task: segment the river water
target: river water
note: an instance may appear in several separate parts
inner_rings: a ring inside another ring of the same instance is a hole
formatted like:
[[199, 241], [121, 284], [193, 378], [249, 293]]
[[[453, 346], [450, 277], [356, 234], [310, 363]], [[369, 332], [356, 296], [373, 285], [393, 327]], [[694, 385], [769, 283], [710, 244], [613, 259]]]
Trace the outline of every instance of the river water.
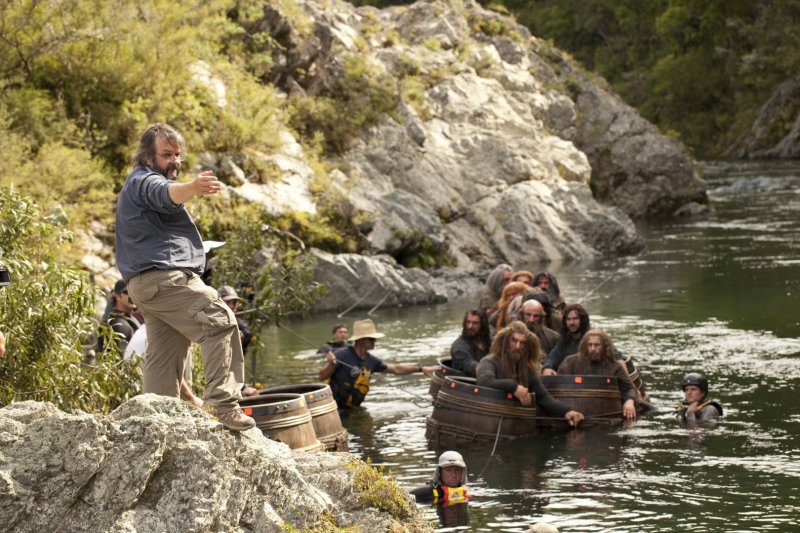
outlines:
[[[525, 531], [531, 523], [546, 521], [563, 531], [674, 532], [800, 531], [800, 276], [800, 163], [708, 163], [704, 164], [713, 213], [707, 217], [642, 226], [648, 249], [639, 256], [545, 267], [556, 274], [568, 302], [583, 299], [595, 325], [607, 329], [618, 348], [636, 359], [652, 401], [661, 409], [627, 426], [541, 433], [527, 441], [499, 441], [493, 457], [491, 445], [460, 447], [469, 467], [469, 524], [456, 529], [480, 531]], [[375, 382], [363, 406], [343, 417], [352, 452], [389, 470], [403, 487], [414, 487], [430, 479], [439, 450], [429, 449], [425, 439], [425, 419], [433, 410], [427, 398], [428, 381], [420, 376], [384, 376]], [[385, 334], [374, 353], [390, 362], [432, 363], [446, 352], [460, 332], [462, 313], [475, 302], [461, 301], [438, 306], [376, 310], [371, 317]], [[260, 380], [269, 385], [314, 382], [320, 365], [307, 343], [285, 329], [270, 328], [261, 335], [267, 347], [260, 354], [257, 369]], [[712, 394], [725, 405], [725, 419], [714, 429], [688, 430], [676, 424], [670, 412], [682, 397], [678, 384], [686, 371], [700, 370], [710, 378]], [[317, 316], [288, 324], [297, 334], [323, 343], [336, 316]], [[349, 323], [366, 315], [353, 311], [343, 319]], [[527, 270], [541, 269], [541, 265], [516, 265]]]

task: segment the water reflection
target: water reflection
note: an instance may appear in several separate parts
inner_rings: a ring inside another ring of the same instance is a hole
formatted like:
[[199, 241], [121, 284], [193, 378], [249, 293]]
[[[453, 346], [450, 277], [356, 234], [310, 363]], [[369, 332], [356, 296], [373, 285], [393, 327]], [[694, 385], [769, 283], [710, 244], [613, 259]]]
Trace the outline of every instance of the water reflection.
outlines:
[[[641, 256], [568, 265], [549, 265], [569, 300], [583, 299], [595, 325], [607, 329], [621, 352], [634, 356], [651, 399], [661, 409], [628, 426], [542, 433], [529, 441], [499, 442], [494, 457], [491, 445], [459, 448], [469, 467], [469, 529], [476, 531], [525, 531], [532, 522], [551, 522], [563, 531], [796, 531], [800, 525], [800, 496], [796, 489], [800, 475], [800, 407], [796, 392], [800, 386], [800, 196], [796, 188], [746, 196], [721, 189], [742, 177], [775, 178], [800, 175], [798, 166], [709, 165], [714, 213], [709, 219], [676, 221], [644, 227], [648, 248]], [[391, 376], [374, 384], [365, 403], [342, 420], [350, 432], [350, 450], [388, 468], [403, 486], [414, 487], [427, 481], [439, 450], [430, 450], [425, 439], [425, 417], [431, 413], [430, 404], [417, 398], [427, 396], [428, 382], [419, 375]], [[377, 354], [389, 362], [433, 363], [459, 334], [462, 315], [474, 302], [468, 301], [410, 309], [380, 309], [371, 317], [388, 336], [378, 344]], [[314, 382], [322, 361], [304, 359], [311, 347], [274, 328], [263, 333], [268, 348], [257, 362], [264, 383]], [[673, 420], [672, 409], [682, 398], [678, 383], [689, 370], [702, 370], [711, 381], [711, 394], [725, 404], [725, 416], [714, 430], [684, 428]], [[291, 327], [310, 339], [325, 340], [338, 317], [326, 316], [291, 323]], [[354, 311], [344, 319], [365, 318]]]

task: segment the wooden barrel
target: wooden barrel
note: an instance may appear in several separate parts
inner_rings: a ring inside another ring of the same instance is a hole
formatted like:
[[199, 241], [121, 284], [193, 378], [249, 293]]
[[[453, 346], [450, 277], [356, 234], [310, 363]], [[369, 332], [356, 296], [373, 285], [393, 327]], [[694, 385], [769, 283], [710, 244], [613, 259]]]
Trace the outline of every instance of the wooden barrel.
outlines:
[[322, 443], [317, 440], [311, 416], [305, 398], [300, 394], [280, 393], [282, 394], [263, 394], [258, 396], [245, 398], [239, 402], [244, 412], [255, 420], [258, 428], [267, 436], [273, 440], [284, 443], [294, 450], [313, 451], [320, 451], [323, 447]]
[[322, 383], [311, 383], [309, 384], [300, 384], [272, 387], [261, 390], [259, 394], [271, 394], [288, 393], [301, 394], [305, 398], [312, 420], [317, 439], [321, 442], [327, 451], [348, 451], [347, 431], [343, 428], [336, 403], [329, 385]]
[[433, 400], [435, 401], [442, 384], [446, 376], [464, 376], [464, 373], [451, 367], [452, 359], [450, 358], [442, 358], [437, 361], [440, 369], [434, 372], [431, 377], [431, 381], [429, 387], [429, 393]]
[[444, 445], [454, 442], [492, 441], [496, 438], [509, 439], [536, 434], [537, 418], [536, 409], [532, 407], [524, 407], [511, 395], [499, 390], [476, 386], [474, 378], [459, 376], [445, 376], [431, 415], [426, 424], [426, 436], [429, 441]]
[[641, 376], [631, 356], [625, 355], [623, 359], [631, 381], [635, 388], [640, 392], [642, 400], [649, 401]]
[[621, 398], [616, 377], [588, 375], [557, 375], [555, 376], [541, 376], [542, 383], [553, 397], [569, 405], [586, 416], [602, 418], [619, 418], [622, 414]]

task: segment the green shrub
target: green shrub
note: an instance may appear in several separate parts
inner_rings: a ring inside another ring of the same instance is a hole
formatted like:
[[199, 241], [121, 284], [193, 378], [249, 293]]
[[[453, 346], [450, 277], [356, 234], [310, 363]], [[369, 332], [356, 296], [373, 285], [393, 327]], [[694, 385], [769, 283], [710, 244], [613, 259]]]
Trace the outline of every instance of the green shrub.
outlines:
[[56, 251], [72, 237], [57, 221], [41, 216], [36, 205], [29, 198], [0, 187], [0, 262], [12, 272], [13, 284], [0, 290], [0, 323], [6, 336], [6, 356], [0, 360], [0, 405], [22, 400], [50, 401], [65, 410], [101, 411], [107, 413], [135, 393], [138, 380], [134, 366], [113, 355], [102, 356], [95, 367], [83, 366], [82, 339], [97, 327], [93, 319], [95, 295], [87, 273], [68, 268], [55, 260]]
[[383, 467], [379, 468], [373, 467], [369, 458], [366, 463], [359, 461], [355, 461], [347, 466], [353, 471], [353, 482], [364, 502], [368, 505], [388, 513], [393, 517], [404, 520], [410, 519], [416, 515], [416, 509], [405, 492], [397, 486], [395, 480], [387, 476], [384, 472]]

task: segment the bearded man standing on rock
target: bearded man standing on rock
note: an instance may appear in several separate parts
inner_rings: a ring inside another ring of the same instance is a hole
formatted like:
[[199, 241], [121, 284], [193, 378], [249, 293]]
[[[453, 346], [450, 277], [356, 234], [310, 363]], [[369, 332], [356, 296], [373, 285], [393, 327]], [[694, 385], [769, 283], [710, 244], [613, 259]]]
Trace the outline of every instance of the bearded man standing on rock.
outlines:
[[213, 287], [207, 286], [201, 279], [205, 266], [205, 253], [199, 232], [184, 204], [192, 198], [217, 194], [223, 187], [211, 170], [202, 172], [189, 182], [180, 183], [176, 181], [181, 168], [184, 138], [178, 131], [166, 124], [158, 123], [148, 128], [141, 137], [133, 167], [119, 195], [116, 216], [116, 254], [118, 267], [127, 284], [129, 296], [144, 315], [147, 326], [147, 346], [143, 376], [143, 392], [179, 398], [181, 379], [190, 343], [195, 342], [201, 346], [206, 387], [203, 397], [205, 406], [229, 430], [240, 431], [255, 427], [255, 421], [244, 414], [238, 404], [244, 377], [244, 359], [235, 315]]

